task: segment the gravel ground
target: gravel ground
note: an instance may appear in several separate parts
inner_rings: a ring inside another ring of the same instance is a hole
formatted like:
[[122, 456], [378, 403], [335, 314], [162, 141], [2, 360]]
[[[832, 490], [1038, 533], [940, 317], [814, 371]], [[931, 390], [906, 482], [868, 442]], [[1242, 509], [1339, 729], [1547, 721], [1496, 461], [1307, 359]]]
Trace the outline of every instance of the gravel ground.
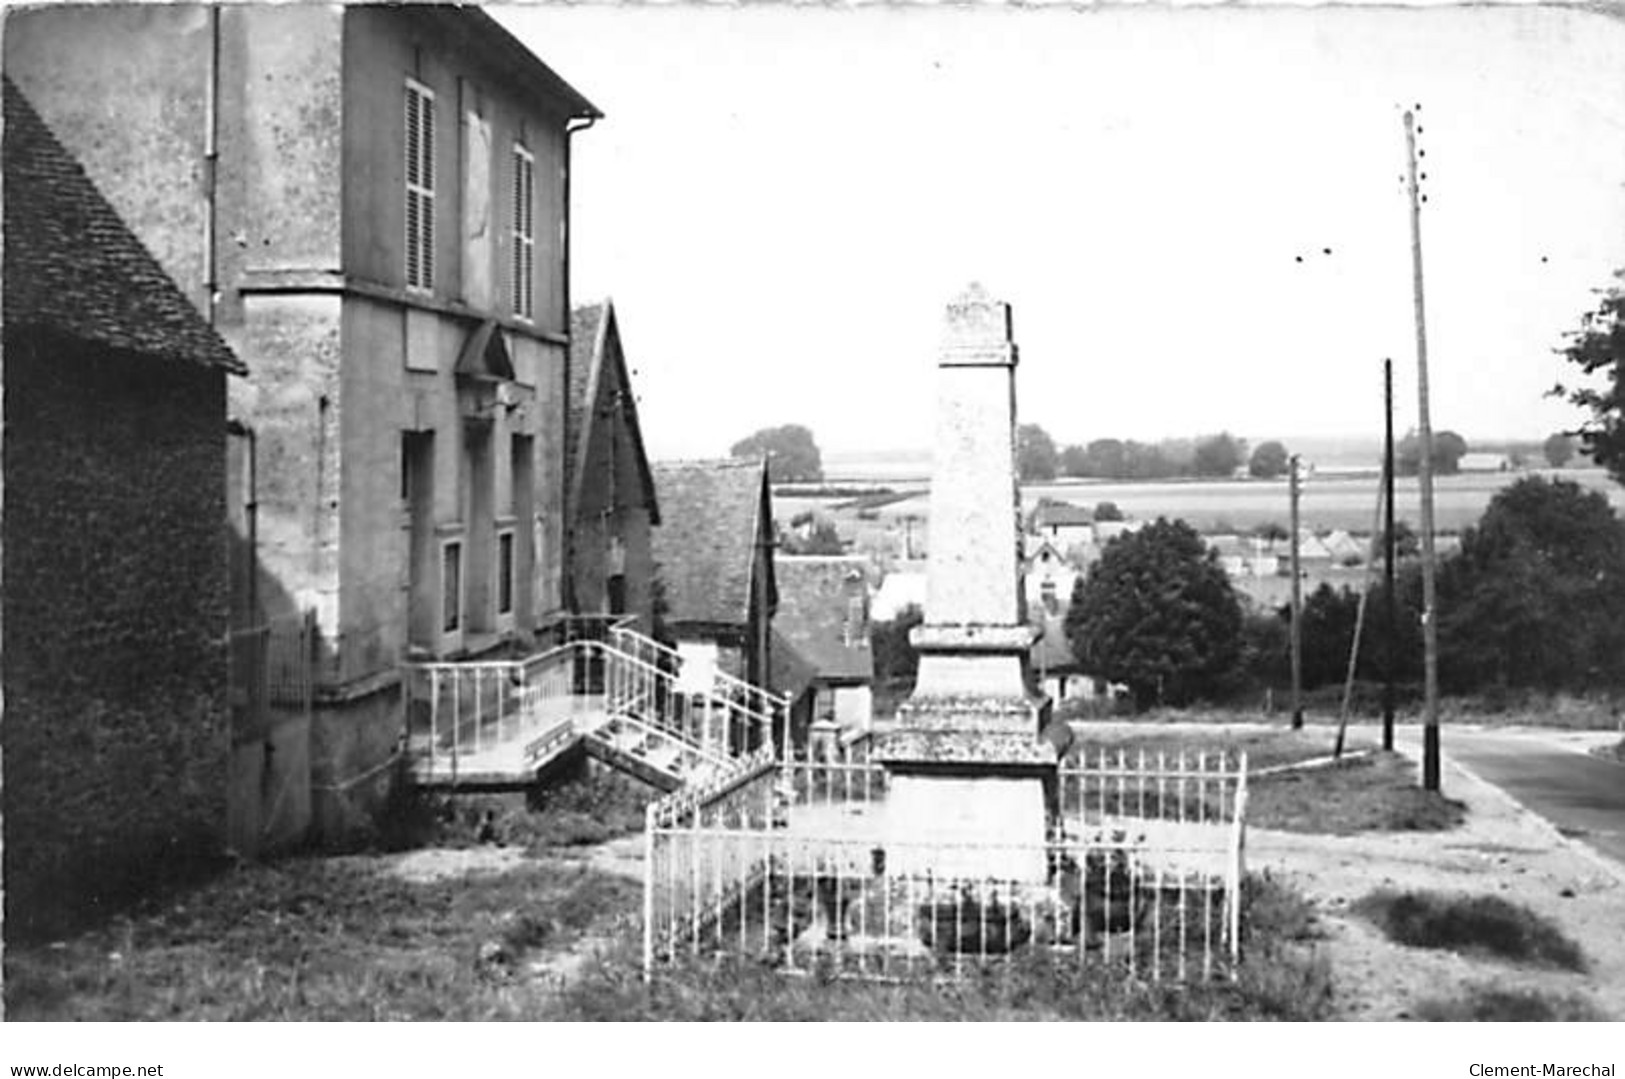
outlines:
[[[1472, 983], [1492, 982], [1502, 988], [1534, 989], [1587, 998], [1612, 1020], [1625, 1020], [1625, 868], [1560, 835], [1550, 824], [1446, 758], [1443, 775], [1445, 792], [1469, 806], [1465, 825], [1443, 833], [1368, 834], [1341, 838], [1248, 830], [1248, 869], [1269, 869], [1295, 884], [1318, 908], [1326, 937], [1320, 944], [1331, 960], [1344, 1018], [1378, 1020], [1408, 1019], [1417, 1003], [1429, 997], [1453, 996]], [[1585, 974], [1528, 969], [1502, 961], [1390, 944], [1373, 926], [1348, 911], [1350, 903], [1378, 888], [1425, 889], [1454, 893], [1497, 895], [1547, 916], [1580, 946], [1590, 962]], [[1416, 750], [1402, 741], [1399, 748], [1415, 756]]]

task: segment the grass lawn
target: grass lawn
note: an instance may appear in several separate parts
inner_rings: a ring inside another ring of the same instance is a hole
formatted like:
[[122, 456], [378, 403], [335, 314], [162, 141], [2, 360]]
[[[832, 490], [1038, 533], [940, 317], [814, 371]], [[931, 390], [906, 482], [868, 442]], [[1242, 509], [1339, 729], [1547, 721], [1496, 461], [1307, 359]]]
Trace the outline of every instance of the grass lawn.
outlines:
[[[1095, 722], [1077, 724], [1073, 755], [1086, 754], [1090, 762], [1103, 750], [1112, 762], [1120, 750], [1133, 762], [1142, 750], [1151, 758], [1160, 753], [1173, 760], [1182, 752], [1190, 759], [1201, 753], [1234, 755], [1246, 751], [1250, 773], [1283, 764], [1296, 763], [1332, 755], [1336, 729], [1317, 727], [1295, 731], [1285, 728], [1260, 730], [1255, 720], [1237, 720], [1250, 725], [1233, 729], [1192, 729], [1188, 727], [1173, 729], [1153, 723]], [[1344, 747], [1345, 754], [1372, 749], [1375, 743], [1350, 736]]]
[[1528, 908], [1494, 896], [1449, 895], [1430, 891], [1400, 892], [1380, 889], [1354, 902], [1353, 911], [1375, 923], [1392, 941], [1409, 946], [1442, 949], [1482, 954], [1535, 966], [1570, 971], [1585, 971], [1587, 964], [1581, 949], [1552, 922]]
[[4, 971], [7, 1018], [23, 1020], [475, 1020], [534, 1017], [540, 1005], [541, 989], [522, 975], [525, 963], [561, 953], [587, 933], [607, 932], [638, 911], [641, 891], [635, 882], [562, 862], [528, 864], [503, 872], [415, 883], [387, 874], [376, 857], [350, 856], [335, 858], [303, 858], [231, 871], [195, 890], [156, 901], [63, 941], [7, 945]]
[[1312, 834], [1344, 835], [1375, 831], [1443, 831], [1459, 826], [1465, 818], [1465, 805], [1435, 792], [1421, 790], [1414, 764], [1396, 754], [1379, 752], [1324, 767], [1259, 777], [1249, 781], [1248, 822], [1252, 827]]
[[1517, 1021], [1550, 1022], [1606, 1021], [1606, 1017], [1586, 998], [1577, 994], [1557, 994], [1535, 990], [1506, 988], [1491, 984], [1476, 983], [1454, 996], [1442, 996], [1425, 999], [1414, 1008], [1413, 1013], [1418, 1020], [1437, 1022], [1494, 1022]]
[[1097, 960], [1085, 963], [1036, 950], [980, 979], [933, 983], [922, 979], [881, 984], [779, 974], [755, 962], [699, 959], [661, 968], [650, 984], [643, 983], [630, 948], [607, 954], [588, 966], [551, 1006], [547, 1017], [568, 1020], [783, 1021], [1025, 1021], [1323, 1020], [1331, 1017], [1333, 1001], [1331, 973], [1325, 961], [1308, 947], [1318, 934], [1308, 902], [1270, 877], [1254, 876], [1246, 881], [1248, 947], [1238, 980], [1203, 983], [1154, 982], [1105, 967]]

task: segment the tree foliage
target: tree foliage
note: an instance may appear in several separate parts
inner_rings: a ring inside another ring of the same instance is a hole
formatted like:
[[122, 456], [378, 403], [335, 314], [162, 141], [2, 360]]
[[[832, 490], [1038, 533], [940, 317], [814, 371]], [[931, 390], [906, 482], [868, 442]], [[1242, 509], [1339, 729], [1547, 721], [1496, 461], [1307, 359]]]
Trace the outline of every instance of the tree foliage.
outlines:
[[1625, 684], [1625, 527], [1603, 495], [1572, 482], [1529, 475], [1496, 494], [1476, 526], [1463, 534], [1461, 551], [1441, 566], [1438, 591], [1441, 683], [1455, 692], [1497, 686], [1579, 690]]
[[1242, 607], [1225, 573], [1198, 533], [1185, 522], [1161, 519], [1144, 528], [1113, 540], [1075, 589], [1064, 627], [1074, 652], [1086, 672], [1128, 685], [1139, 708], [1158, 703], [1179, 705], [1221, 693], [1233, 683], [1241, 657]]
[[1246, 451], [1245, 442], [1225, 432], [1198, 439], [1193, 449], [1193, 468], [1197, 476], [1220, 478], [1230, 478], [1246, 461]]
[[771, 476], [774, 482], [821, 482], [823, 478], [821, 455], [812, 433], [807, 427], [797, 424], [789, 424], [776, 427], [762, 428], [731, 446], [730, 455], [736, 458], [758, 458], [764, 456], [769, 457]]
[[1578, 368], [1589, 384], [1568, 388], [1560, 382], [1551, 392], [1588, 411], [1588, 418], [1578, 433], [1587, 454], [1606, 468], [1615, 480], [1625, 484], [1625, 269], [1615, 273], [1619, 282], [1604, 292], [1597, 308], [1582, 315], [1580, 330], [1571, 334], [1569, 342], [1561, 351], [1567, 362]]
[[1021, 424], [1016, 430], [1016, 461], [1018, 476], [1022, 482], [1053, 480], [1057, 473], [1059, 458], [1054, 442], [1046, 431], [1038, 424]]
[[1574, 441], [1569, 435], [1559, 432], [1551, 435], [1545, 440], [1542, 446], [1542, 451], [1547, 464], [1553, 468], [1560, 468], [1567, 464], [1574, 456], [1575, 448]]
[[[1458, 471], [1460, 459], [1469, 451], [1468, 443], [1458, 434], [1449, 430], [1433, 432], [1431, 462], [1434, 475], [1454, 474]], [[1421, 441], [1416, 431], [1409, 431], [1396, 448], [1395, 459], [1395, 473], [1402, 476], [1413, 476], [1420, 473]]]
[[908, 640], [910, 630], [924, 622], [923, 610], [917, 605], [911, 604], [901, 609], [890, 621], [879, 621], [871, 623], [871, 643], [876, 679], [883, 683], [911, 687], [916, 676], [919, 656]]
[[1119, 522], [1125, 519], [1123, 512], [1115, 502], [1108, 500], [1104, 500], [1097, 503], [1093, 511], [1093, 518], [1095, 522]]
[[1287, 475], [1289, 464], [1289, 455], [1287, 449], [1281, 442], [1272, 440], [1261, 443], [1254, 449], [1249, 462], [1249, 473], [1252, 477], [1262, 479], [1272, 479]]
[[1087, 477], [1092, 475], [1090, 455], [1087, 448], [1077, 444], [1068, 444], [1061, 450], [1059, 460], [1059, 470], [1062, 475], [1073, 477]]

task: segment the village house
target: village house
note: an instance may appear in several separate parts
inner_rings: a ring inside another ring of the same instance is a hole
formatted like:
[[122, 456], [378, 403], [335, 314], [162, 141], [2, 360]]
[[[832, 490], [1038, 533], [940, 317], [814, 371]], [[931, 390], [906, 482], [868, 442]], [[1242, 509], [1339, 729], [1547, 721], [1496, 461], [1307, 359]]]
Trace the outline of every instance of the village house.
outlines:
[[49, 931], [88, 908], [222, 854], [227, 840], [228, 689], [226, 641], [229, 613], [224, 476], [227, 378], [246, 369], [205, 322], [8, 78], [4, 84], [4, 348], [3, 687], [5, 708], [4, 919], [8, 935]]
[[771, 637], [778, 598], [773, 552], [774, 530], [767, 462], [760, 459], [656, 463], [653, 472], [661, 508], [661, 524], [653, 536], [654, 569], [661, 582], [666, 608], [663, 621], [682, 659], [682, 685], [697, 690], [714, 684], [717, 672], [756, 686], [767, 686], [772, 659]]
[[309, 744], [314, 823], [324, 837], [365, 825], [386, 794], [403, 727], [403, 661], [483, 656], [535, 648], [566, 611], [565, 579], [570, 136], [600, 115], [591, 104], [480, 9], [429, 5], [123, 5], [41, 8], [9, 13], [5, 67], [184, 294], [246, 362], [253, 375], [230, 389], [230, 411], [252, 460], [231, 500], [245, 506], [251, 557], [265, 583], [251, 617], [267, 620], [308, 610], [320, 639]]
[[612, 301], [578, 307], [572, 312], [571, 361], [569, 369], [570, 441], [566, 451], [568, 483], [570, 608], [577, 613], [629, 617], [636, 629], [646, 634], [655, 631], [652, 529], [660, 523], [654, 478], [645, 451], [631, 379]]
[[1044, 500], [1032, 511], [1029, 532], [1050, 540], [1058, 550], [1065, 551], [1069, 546], [1094, 541], [1096, 537], [1094, 515], [1092, 509], [1054, 500]]
[[799, 742], [814, 724], [836, 728], [845, 736], [872, 729], [874, 664], [869, 637], [869, 562], [861, 557], [780, 556], [774, 563], [780, 604], [774, 620], [774, 689], [790, 698], [793, 741]]
[[1069, 602], [1076, 582], [1081, 575], [1080, 567], [1065, 555], [1055, 540], [1049, 535], [1028, 535], [1023, 537], [1023, 584], [1025, 601], [1029, 609], [1043, 608], [1048, 614], [1053, 615]]

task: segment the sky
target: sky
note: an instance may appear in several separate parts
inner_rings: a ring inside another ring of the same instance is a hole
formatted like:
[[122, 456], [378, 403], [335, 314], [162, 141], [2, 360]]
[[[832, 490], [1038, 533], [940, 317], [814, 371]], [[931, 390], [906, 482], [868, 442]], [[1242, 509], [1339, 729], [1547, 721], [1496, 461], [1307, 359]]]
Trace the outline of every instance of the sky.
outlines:
[[1105, 437], [1152, 439], [1228, 431], [1249, 439], [1381, 434], [1381, 359], [1394, 358], [1399, 430], [1416, 424], [1416, 346], [1402, 110], [1417, 106], [1432, 425], [1478, 438], [1538, 438], [1579, 421], [1574, 408], [1542, 396], [1566, 372], [1555, 350], [1625, 263], [1625, 20], [1562, 8], [830, 8], [685, 5], [491, 7], [492, 13], [607, 115], [574, 141], [573, 299], [614, 298], [650, 453], [657, 458], [718, 456], [757, 427], [807, 424], [827, 454], [930, 447], [934, 373], [944, 306], [973, 280], [1014, 306], [1019, 420], [1042, 424], [1060, 445]]

